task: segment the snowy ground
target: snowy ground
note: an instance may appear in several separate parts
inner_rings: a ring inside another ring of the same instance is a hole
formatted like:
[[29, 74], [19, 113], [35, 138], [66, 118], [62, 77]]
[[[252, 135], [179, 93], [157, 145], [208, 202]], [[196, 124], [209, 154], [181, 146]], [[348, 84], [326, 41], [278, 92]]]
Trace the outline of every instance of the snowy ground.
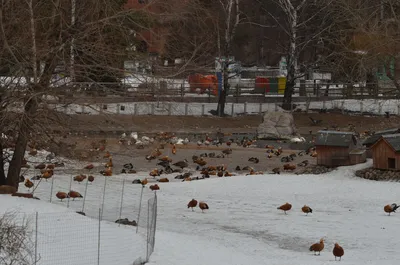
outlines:
[[[99, 227], [99, 221], [94, 219], [82, 216], [64, 207], [48, 203], [49, 202], [13, 197], [6, 195], [0, 195], [0, 214], [7, 212], [18, 212], [16, 220], [20, 221], [24, 218], [28, 218], [31, 229], [35, 231], [36, 221], [36, 212], [38, 212], [37, 217], [37, 259], [39, 260], [36, 265], [65, 265], [69, 264], [82, 265], [97, 264], [98, 257]], [[116, 224], [110, 222], [102, 221], [100, 224], [100, 264], [104, 265], [113, 264], [132, 264], [135, 259], [140, 258], [144, 258], [146, 254], [145, 244], [143, 244], [143, 235], [135, 233], [135, 228]], [[32, 232], [32, 239], [34, 242], [35, 236], [35, 232]]]
[[[96, 114], [102, 113], [115, 114], [140, 115], [188, 115], [192, 116], [207, 115], [211, 115], [208, 111], [216, 109], [216, 103], [191, 103], [169, 102], [140, 102], [134, 103], [107, 104], [107, 109], [103, 109], [104, 105], [87, 105], [85, 106], [73, 104], [67, 106], [61, 105], [55, 105], [55, 108], [59, 111], [69, 114], [83, 113]], [[388, 112], [395, 114], [400, 115], [400, 100], [330, 100], [332, 101], [311, 102], [308, 107], [310, 110], [331, 109], [339, 109], [345, 111], [368, 113], [382, 115]], [[265, 112], [276, 111], [280, 110], [280, 100], [276, 103], [227, 103], [225, 112], [230, 115], [257, 114]], [[293, 111], [300, 110], [306, 110], [307, 106], [306, 102], [296, 102]]]
[[[354, 177], [354, 171], [371, 165], [370, 161], [364, 164], [353, 167], [344, 167], [325, 175], [277, 175], [237, 176], [230, 178], [220, 178], [189, 182], [160, 183], [161, 190], [157, 192], [158, 198], [158, 215], [155, 251], [150, 259], [150, 264], [165, 265], [198, 265], [285, 264], [329, 264], [335, 261], [332, 252], [334, 243], [338, 242], [346, 251], [340, 264], [395, 264], [400, 258], [397, 246], [400, 242], [400, 233], [398, 226], [400, 215], [394, 214], [389, 217], [383, 211], [384, 205], [400, 201], [397, 195], [400, 183], [370, 181]], [[57, 205], [49, 205], [45, 202], [50, 196], [51, 180], [40, 184], [35, 193], [42, 201], [11, 199], [19, 203], [22, 210], [46, 212], [49, 217], [44, 230], [39, 229], [42, 240], [47, 239], [46, 249], [53, 260], [59, 256], [64, 257], [56, 264], [95, 264], [96, 250], [90, 247], [96, 239], [97, 221], [74, 214]], [[103, 221], [105, 229], [104, 264], [131, 264], [133, 254], [146, 252], [131, 241], [140, 241], [130, 228], [122, 227]], [[121, 203], [122, 179], [118, 176], [107, 178], [103, 220], [115, 221], [118, 217]], [[131, 184], [130, 179], [146, 177], [143, 175], [125, 175], [122, 218], [136, 219], [141, 189], [140, 185]], [[87, 186], [88, 192], [84, 210], [88, 215], [95, 216], [102, 203], [102, 194], [105, 178], [96, 175], [95, 181]], [[68, 191], [71, 176], [55, 171], [54, 186], [52, 199], [54, 204], [67, 206], [67, 201], [61, 202], [54, 197], [57, 190]], [[194, 213], [186, 207], [188, 201], [193, 198], [206, 201], [211, 209], [203, 214], [198, 207]], [[321, 237], [325, 239], [325, 249], [320, 256], [315, 256], [307, 250], [311, 244], [318, 242]], [[287, 216], [275, 208], [287, 201], [294, 206]], [[70, 210], [81, 210], [83, 201], [69, 201]], [[300, 210], [305, 203], [315, 211], [307, 217]], [[153, 193], [146, 187], [143, 191], [143, 203], [152, 197]], [[64, 258], [67, 247], [78, 248], [72, 257]], [[72, 189], [85, 192], [85, 183], [80, 184], [73, 182]], [[147, 212], [142, 211], [141, 226], [145, 225]], [[0, 212], [11, 202], [1, 203]], [[86, 256], [86, 263], [78, 263]], [[86, 248], [92, 254], [84, 254]], [[57, 247], [51, 245], [54, 240]], [[22, 191], [27, 189], [21, 186]]]
[[[167, 265], [188, 264], [194, 265], [211, 264], [328, 264], [334, 261], [332, 253], [333, 246], [336, 241], [346, 249], [341, 264], [393, 264], [400, 259], [400, 254], [397, 250], [400, 233], [397, 227], [400, 215], [386, 216], [382, 209], [384, 205], [398, 201], [397, 191], [400, 184], [367, 181], [353, 177], [354, 168], [343, 168], [329, 174], [317, 176], [305, 175], [272, 175], [225, 178], [185, 183], [172, 183], [162, 186], [158, 194], [159, 202], [159, 213], [156, 249], [149, 264]], [[185, 207], [190, 198], [207, 201], [211, 209], [203, 215], [198, 208], [193, 213]], [[325, 249], [320, 256], [314, 256], [307, 250], [311, 244], [317, 242], [321, 237], [326, 240]], [[275, 208], [286, 202], [292, 203], [293, 209], [286, 215]], [[311, 206], [315, 212], [306, 217], [300, 210], [304, 204]], [[366, 166], [361, 164], [358, 168]]]
[[[9, 211], [18, 212], [19, 217], [25, 216], [30, 219], [31, 230], [35, 231], [36, 223], [38, 229], [38, 253], [39, 261], [36, 265], [67, 265], [71, 264], [80, 265], [86, 265], [97, 264], [98, 254], [99, 230], [100, 232], [100, 265], [117, 264], [131, 264], [137, 260], [145, 260], [146, 252], [147, 200], [153, 196], [153, 192], [148, 189], [143, 190], [144, 196], [140, 226], [136, 234], [136, 227], [115, 224], [116, 219], [129, 218], [129, 220], [137, 220], [138, 215], [140, 194], [142, 190], [140, 185], [133, 185], [129, 181], [122, 192], [124, 181], [117, 177], [113, 178], [100, 176], [97, 172], [92, 172], [96, 180], [92, 183], [84, 182], [80, 184], [71, 180], [78, 174], [67, 174], [68, 171], [91, 174], [90, 170], [81, 170], [88, 164], [59, 157], [56, 162], [63, 162], [66, 167], [56, 167], [54, 176], [48, 181], [32, 180], [35, 185], [34, 196], [41, 200], [32, 200], [0, 195], [0, 214]], [[30, 178], [41, 173], [33, 167], [45, 161], [49, 152], [39, 150], [36, 156], [25, 155], [31, 168], [22, 172], [26, 178]], [[67, 200], [60, 201], [56, 196], [57, 191], [67, 192], [71, 189], [86, 195], [85, 199]], [[20, 183], [19, 192], [32, 192], [32, 189], [25, 188], [24, 183]], [[75, 211], [84, 211], [87, 217], [79, 215]], [[36, 222], [36, 211], [38, 213]]]

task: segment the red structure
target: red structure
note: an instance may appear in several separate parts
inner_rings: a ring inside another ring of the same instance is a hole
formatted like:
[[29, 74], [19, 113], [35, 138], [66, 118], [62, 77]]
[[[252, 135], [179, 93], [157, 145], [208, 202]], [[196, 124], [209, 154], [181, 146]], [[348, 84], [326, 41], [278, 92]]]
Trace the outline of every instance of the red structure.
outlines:
[[[142, 41], [141, 45], [139, 45], [138, 49], [142, 49], [145, 52], [160, 54], [162, 51], [161, 42], [159, 38], [161, 35], [159, 29], [147, 29], [149, 30], [144, 30], [136, 33], [138, 39]], [[128, 9], [142, 10], [145, 12], [154, 13], [158, 13], [156, 9], [156, 5], [152, 4], [148, 4], [149, 1], [143, 0], [128, 0], [126, 4], [125, 3], [125, 8]]]
[[211, 93], [216, 96], [218, 95], [218, 80], [216, 75], [204, 75], [196, 73], [196, 74], [189, 75], [188, 80], [188, 81], [190, 85], [190, 91], [195, 93], [197, 89], [200, 89], [200, 93], [202, 94], [208, 90], [210, 90], [210, 94]]
[[[187, 0], [172, 0], [168, 1], [160, 0], [128, 0], [124, 7], [127, 9], [142, 10], [148, 14], [153, 15], [156, 17], [162, 14], [170, 14], [174, 13], [176, 15], [164, 17], [161, 24], [168, 25], [168, 20], [179, 19], [179, 12], [186, 7]], [[158, 22], [159, 26], [146, 30], [141, 31], [136, 33], [138, 39], [143, 41], [141, 46], [145, 46], [146, 52], [157, 54], [159, 55], [163, 54], [164, 48], [169, 30], [168, 26], [161, 26]]]

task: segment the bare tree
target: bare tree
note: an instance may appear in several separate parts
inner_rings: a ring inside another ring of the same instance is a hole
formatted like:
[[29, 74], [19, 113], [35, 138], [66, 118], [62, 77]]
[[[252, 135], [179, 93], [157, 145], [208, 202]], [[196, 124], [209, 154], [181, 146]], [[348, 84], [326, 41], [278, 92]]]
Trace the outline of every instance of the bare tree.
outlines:
[[[215, 13], [212, 12], [203, 1], [191, 1], [177, 7], [170, 2], [163, 13], [159, 14], [162, 29], [159, 35], [165, 42], [165, 46], [160, 55], [164, 60], [182, 59], [182, 63], [176, 66], [171, 73], [167, 77], [172, 77], [186, 75], [194, 71], [200, 71], [214, 63], [214, 60], [210, 60], [216, 51], [215, 39], [216, 33]], [[167, 5], [163, 2], [158, 4], [161, 6]]]
[[[331, 0], [318, 1], [296, 0], [276, 0], [264, 2], [258, 0], [263, 10], [271, 19], [269, 23], [276, 25], [278, 30], [285, 35], [279, 39], [280, 45], [276, 45], [282, 49], [277, 51], [286, 57], [287, 66], [286, 83], [282, 107], [285, 109], [291, 109], [292, 97], [296, 82], [299, 78], [304, 76], [306, 71], [315, 68], [318, 57], [315, 56], [318, 44], [322, 39], [325, 33], [333, 26], [333, 22], [330, 18], [330, 11]], [[276, 4], [282, 12], [270, 12], [270, 6]]]
[[400, 19], [398, 15], [400, 8], [399, 2], [394, 0], [380, 1], [357, 1], [341, 0], [335, 2], [335, 15], [337, 18], [342, 17], [347, 17], [340, 25], [341, 29], [337, 31], [338, 38], [333, 39], [333, 44], [338, 52], [335, 53], [335, 61], [347, 61], [347, 69], [339, 70], [338, 74], [346, 76], [346, 72], [354, 72], [346, 78], [351, 82], [357, 81], [366, 82], [369, 92], [376, 96], [378, 82], [377, 75], [386, 76], [394, 87], [398, 96], [400, 96], [399, 46], [400, 40]]
[[[129, 57], [128, 45], [133, 41], [129, 32], [133, 29], [140, 27], [144, 17], [139, 11], [124, 9], [125, 0], [90, 0], [77, 2], [73, 9], [70, 1], [63, 1], [27, 0], [21, 1], [1, 0], [0, 8], [0, 61], [7, 70], [6, 77], [1, 80], [1, 99], [0, 120], [2, 137], [1, 148], [13, 147], [12, 157], [8, 158], [3, 155], [0, 160], [0, 183], [18, 187], [18, 181], [26, 149], [29, 142], [33, 148], [40, 136], [51, 136], [52, 127], [63, 120], [52, 102], [48, 100], [49, 96], [59, 95], [61, 90], [67, 87], [71, 88], [69, 73], [71, 45], [74, 57], [74, 74], [77, 79], [81, 78], [93, 82], [103, 82], [107, 80], [119, 80], [122, 74], [123, 59]], [[77, 20], [71, 21], [72, 9]], [[7, 161], [9, 165], [7, 173], [4, 165]]]
[[229, 85], [229, 67], [230, 61], [229, 59], [232, 54], [232, 43], [234, 39], [236, 32], [238, 26], [240, 22], [240, 0], [219, 0], [219, 6], [222, 10], [222, 17], [224, 25], [222, 28], [222, 38], [218, 33], [218, 52], [219, 58], [222, 58], [222, 68], [223, 86], [222, 91], [219, 92], [218, 100], [217, 113], [218, 116], [223, 116], [225, 108], [227, 95], [228, 95], [230, 86]]
[[13, 212], [8, 212], [0, 216], [0, 264], [9, 265], [19, 264], [22, 265], [30, 265], [35, 263], [34, 247], [34, 243], [32, 239], [32, 233], [30, 232], [29, 225], [30, 220], [23, 218], [19, 221], [18, 214]]
[[215, 56], [220, 58], [223, 87], [218, 96], [218, 102], [216, 114], [223, 117], [227, 98], [229, 91], [229, 65], [233, 63], [229, 59], [233, 54], [232, 48], [237, 29], [241, 21], [240, 0], [219, 0], [217, 1], [191, 1], [186, 6], [183, 12], [179, 13], [179, 19], [175, 19], [168, 36], [166, 55], [169, 57], [173, 56], [185, 59], [185, 64], [176, 70], [175, 75], [187, 72], [208, 68], [215, 65]]

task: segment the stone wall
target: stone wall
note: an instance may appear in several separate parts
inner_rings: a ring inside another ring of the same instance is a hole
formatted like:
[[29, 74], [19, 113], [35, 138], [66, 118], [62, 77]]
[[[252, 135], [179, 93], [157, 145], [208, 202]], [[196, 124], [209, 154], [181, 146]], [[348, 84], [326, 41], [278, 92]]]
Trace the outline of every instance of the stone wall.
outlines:
[[299, 174], [312, 174], [317, 175], [327, 173], [332, 171], [336, 168], [322, 166], [320, 165], [312, 165], [314, 166], [309, 166], [298, 172], [296, 173]]
[[381, 181], [400, 181], [400, 171], [383, 170], [371, 168], [370, 168], [365, 169], [356, 171], [355, 175], [358, 177], [370, 180]]

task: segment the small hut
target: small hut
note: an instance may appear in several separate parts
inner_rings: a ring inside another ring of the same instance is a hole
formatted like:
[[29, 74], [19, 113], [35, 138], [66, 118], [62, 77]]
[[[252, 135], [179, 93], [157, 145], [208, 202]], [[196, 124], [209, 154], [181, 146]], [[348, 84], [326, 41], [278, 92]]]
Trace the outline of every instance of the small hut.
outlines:
[[389, 129], [375, 132], [375, 133], [365, 140], [362, 144], [363, 145], [366, 147], [367, 152], [367, 156], [368, 158], [372, 158], [372, 151], [371, 147], [383, 136], [381, 135], [395, 134], [400, 133], [400, 129], [398, 128], [391, 128], [393, 129]]
[[357, 149], [357, 140], [353, 132], [327, 131], [319, 131], [315, 142], [317, 155], [317, 164], [331, 167], [352, 165], [365, 162], [366, 160], [366, 154], [365, 150]]
[[372, 153], [373, 159], [373, 167], [377, 169], [392, 170], [400, 170], [400, 133], [396, 134], [382, 135], [375, 144], [371, 146]]

